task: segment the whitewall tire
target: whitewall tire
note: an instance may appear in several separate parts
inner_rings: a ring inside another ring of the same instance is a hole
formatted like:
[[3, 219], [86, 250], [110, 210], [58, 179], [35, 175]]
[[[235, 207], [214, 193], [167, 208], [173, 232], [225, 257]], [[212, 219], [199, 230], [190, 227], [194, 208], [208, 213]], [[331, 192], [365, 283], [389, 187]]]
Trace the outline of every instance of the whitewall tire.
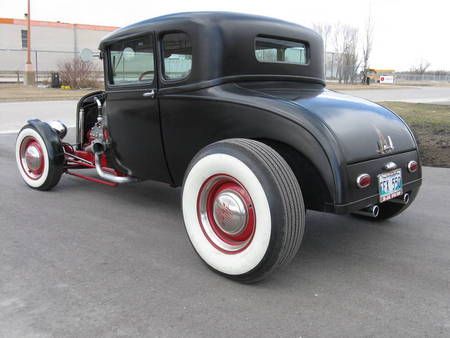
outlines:
[[289, 262], [295, 255], [300, 245], [304, 230], [304, 204], [298, 183], [290, 167], [278, 153], [267, 145], [256, 141], [243, 139], [231, 139], [212, 144], [204, 148], [195, 156], [187, 170], [183, 187], [182, 206], [184, 221], [188, 236], [195, 250], [206, 264], [214, 270], [228, 277], [245, 282], [252, 282], [262, 279], [278, 267]]
[[20, 130], [16, 142], [16, 148], [15, 150], [18, 169], [23, 179], [28, 186], [40, 190], [50, 190], [58, 183], [63, 172], [62, 168], [51, 155], [52, 145], [46, 141], [39, 131], [31, 125], [27, 125]]

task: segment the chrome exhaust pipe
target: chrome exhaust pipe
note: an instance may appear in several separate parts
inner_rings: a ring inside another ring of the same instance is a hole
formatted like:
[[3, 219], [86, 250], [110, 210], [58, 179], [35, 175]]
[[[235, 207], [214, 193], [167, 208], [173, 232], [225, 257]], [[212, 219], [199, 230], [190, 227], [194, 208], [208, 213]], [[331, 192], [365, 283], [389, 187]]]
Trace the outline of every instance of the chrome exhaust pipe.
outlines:
[[387, 202], [395, 203], [400, 204], [401, 204], [405, 205], [409, 203], [410, 199], [410, 197], [409, 193], [405, 193], [404, 195], [397, 198], [392, 199]]
[[128, 183], [130, 183], [138, 181], [137, 179], [132, 177], [128, 177], [116, 176], [103, 171], [101, 167], [100, 153], [96, 151], [95, 156], [95, 168], [99, 176], [104, 179], [111, 182], [119, 184]]
[[367, 207], [353, 213], [359, 215], [368, 217], [377, 218], [379, 214], [379, 206], [377, 205], [374, 205]]

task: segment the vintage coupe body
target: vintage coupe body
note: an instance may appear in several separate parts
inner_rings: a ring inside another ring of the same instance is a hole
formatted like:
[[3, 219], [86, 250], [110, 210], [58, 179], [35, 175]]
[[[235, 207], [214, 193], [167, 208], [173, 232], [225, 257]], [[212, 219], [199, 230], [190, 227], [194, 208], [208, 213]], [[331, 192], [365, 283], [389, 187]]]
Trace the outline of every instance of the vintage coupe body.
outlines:
[[[76, 144], [63, 142], [67, 129], [60, 121], [44, 122], [31, 119], [18, 135], [16, 150], [19, 171], [27, 184], [35, 189], [50, 190], [58, 183], [63, 173], [111, 185], [148, 180], [164, 181], [174, 187], [182, 186], [182, 208], [187, 234], [195, 250], [206, 264], [220, 274], [244, 282], [257, 281], [291, 260], [299, 249], [304, 231], [306, 209], [341, 214], [357, 214], [371, 220], [384, 220], [399, 214], [411, 204], [418, 192], [421, 182], [421, 170], [416, 141], [409, 127], [393, 112], [372, 102], [327, 90], [324, 79], [323, 44], [320, 36], [308, 28], [270, 18], [232, 13], [203, 12], [175, 14], [151, 19], [118, 30], [103, 38], [99, 47], [104, 64], [105, 90], [92, 93], [82, 98], [77, 107]], [[79, 173], [85, 168], [95, 168], [99, 178]]]

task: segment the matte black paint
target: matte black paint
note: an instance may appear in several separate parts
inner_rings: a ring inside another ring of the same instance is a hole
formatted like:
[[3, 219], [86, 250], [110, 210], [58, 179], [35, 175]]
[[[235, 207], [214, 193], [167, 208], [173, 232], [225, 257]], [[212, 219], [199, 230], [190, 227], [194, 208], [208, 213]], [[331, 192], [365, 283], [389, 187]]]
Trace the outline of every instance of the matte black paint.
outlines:
[[[229, 138], [246, 138], [260, 140], [272, 146], [283, 155], [293, 169], [306, 196], [308, 208], [339, 213], [351, 212], [377, 202], [377, 176], [386, 162], [394, 160], [402, 169], [406, 191], [417, 192], [421, 182], [421, 171], [410, 175], [405, 168], [409, 160], [419, 161], [416, 142], [407, 125], [394, 113], [372, 102], [330, 91], [324, 88], [322, 40], [316, 33], [304, 27], [268, 18], [228, 13], [182, 13], [149, 20], [118, 30], [102, 40], [100, 48], [107, 52], [108, 45], [118, 40], [150, 33], [156, 37], [156, 73], [155, 84], [151, 86], [130, 86], [119, 88], [108, 84], [108, 58], [105, 52], [106, 121], [113, 143], [113, 155], [138, 178], [158, 180], [176, 185], [181, 185], [188, 164], [198, 151], [212, 142]], [[164, 81], [161, 75], [161, 54], [158, 40], [162, 34], [171, 31], [185, 31], [191, 36], [193, 51], [193, 67], [189, 77], [180, 81]], [[260, 34], [303, 41], [310, 47], [310, 61], [308, 65], [270, 64], [257, 62], [254, 53], [254, 38]], [[392, 137], [395, 148], [394, 152], [386, 155], [376, 151], [380, 135]], [[369, 189], [358, 189], [355, 184], [356, 176], [363, 172], [369, 173], [375, 181]], [[157, 99], [142, 98], [142, 93], [151, 89], [158, 90]]]
[[[109, 45], [119, 40], [154, 32], [158, 39], [165, 33], [179, 31], [188, 33], [191, 39], [193, 54], [191, 75], [187, 78], [179, 81], [167, 81], [161, 76], [160, 88], [168, 88], [181, 85], [188, 86], [193, 84], [207, 86], [212, 79], [221, 82], [234, 82], [236, 77], [257, 78], [278, 78], [283, 75], [289, 78], [320, 83], [324, 84], [323, 57], [323, 46], [321, 37], [314, 31], [302, 26], [267, 17], [223, 12], [201, 12], [197, 13], [181, 13], [158, 17], [140, 22], [120, 29], [111, 33], [102, 39], [99, 48], [106, 51]], [[256, 60], [254, 48], [256, 35], [289, 39], [306, 43], [309, 48], [309, 64], [305, 65], [278, 63], [261, 63]]]

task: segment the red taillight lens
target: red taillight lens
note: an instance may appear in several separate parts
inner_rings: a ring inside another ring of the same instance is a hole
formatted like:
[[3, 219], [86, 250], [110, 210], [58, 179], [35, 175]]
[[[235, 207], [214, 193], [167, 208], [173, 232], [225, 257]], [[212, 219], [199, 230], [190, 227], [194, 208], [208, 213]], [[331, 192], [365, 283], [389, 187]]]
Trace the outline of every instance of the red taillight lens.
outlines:
[[371, 185], [372, 179], [370, 175], [368, 174], [362, 174], [358, 176], [356, 182], [358, 187], [361, 188], [365, 188]]
[[411, 173], [415, 172], [418, 168], [418, 163], [415, 161], [410, 161], [407, 166], [409, 172]]

